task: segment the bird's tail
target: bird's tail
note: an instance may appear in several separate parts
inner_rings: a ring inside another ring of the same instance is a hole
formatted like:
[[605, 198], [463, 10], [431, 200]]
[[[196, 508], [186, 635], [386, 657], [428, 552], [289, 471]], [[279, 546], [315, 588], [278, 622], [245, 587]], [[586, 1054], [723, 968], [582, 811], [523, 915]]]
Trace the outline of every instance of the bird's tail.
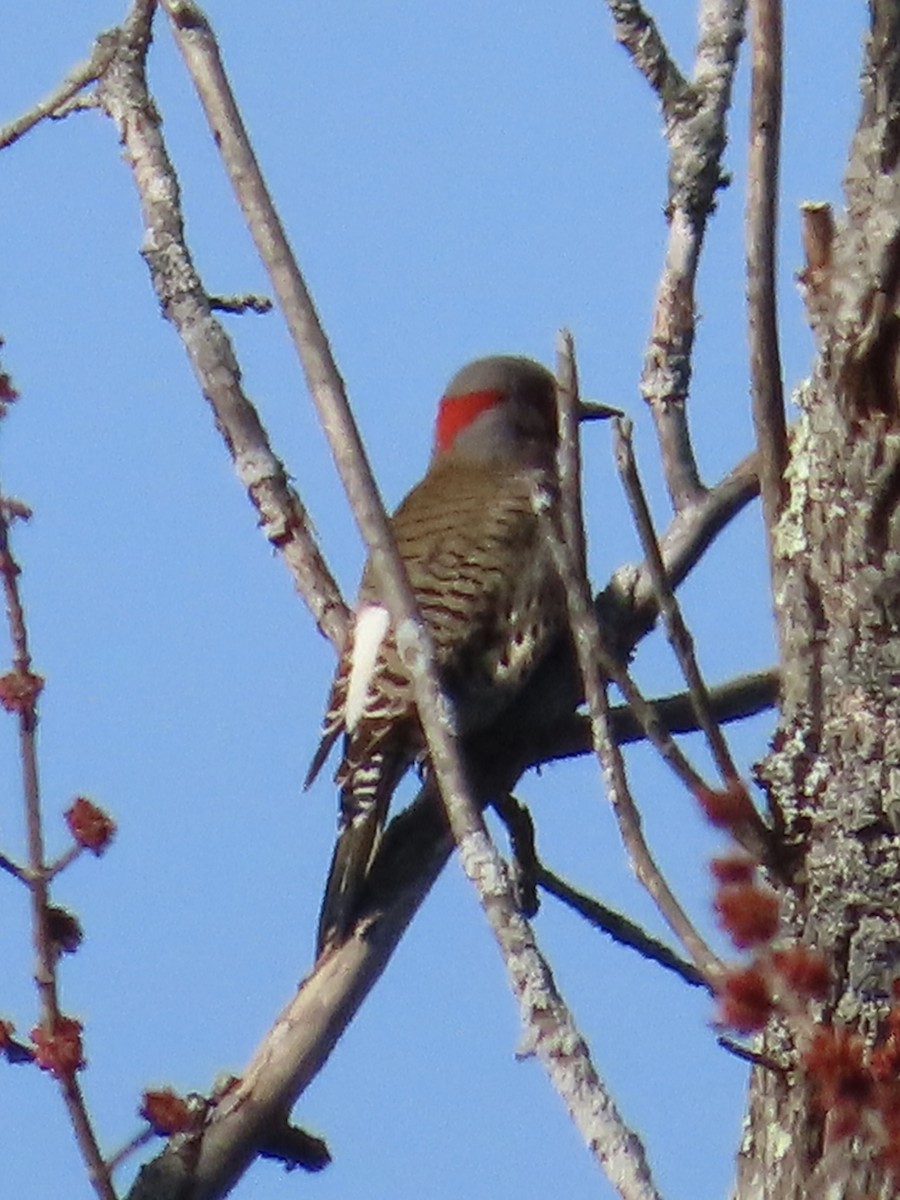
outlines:
[[329, 946], [345, 939], [349, 934], [358, 915], [360, 899], [386, 818], [391, 792], [391, 782], [378, 761], [357, 769], [342, 789], [340, 826], [320, 911], [316, 946], [317, 956]]

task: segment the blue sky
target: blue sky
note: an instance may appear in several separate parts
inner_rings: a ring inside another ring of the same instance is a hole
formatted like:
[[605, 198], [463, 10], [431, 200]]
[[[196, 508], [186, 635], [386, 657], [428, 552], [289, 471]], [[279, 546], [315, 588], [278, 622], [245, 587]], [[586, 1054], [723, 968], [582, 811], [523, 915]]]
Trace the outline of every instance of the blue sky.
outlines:
[[[219, 1072], [237, 1072], [309, 963], [317, 908], [333, 836], [336, 804], [325, 774], [310, 795], [300, 794], [334, 660], [258, 531], [173, 332], [160, 318], [142, 261], [137, 201], [109, 122], [90, 112], [39, 129], [2, 155], [0, 329], [21, 402], [3, 428], [0, 484], [35, 507], [34, 522], [15, 534], [36, 662], [48, 680], [39, 739], [50, 851], [66, 844], [58, 813], [83, 792], [114, 813], [121, 833], [105, 860], [80, 862], [60, 880], [56, 898], [80, 914], [87, 944], [62, 970], [64, 1006], [85, 1020], [90, 1067], [83, 1080], [107, 1150], [135, 1132], [138, 1097], [147, 1085], [206, 1091]], [[651, 430], [636, 389], [664, 239], [665, 154], [655, 102], [612, 37], [604, 5], [577, 0], [567, 6], [387, 3], [246, 5], [213, 0], [207, 5], [268, 180], [332, 341], [387, 501], [394, 505], [425, 468], [435, 399], [460, 363], [489, 351], [528, 353], [551, 363], [556, 329], [574, 330], [584, 388], [635, 417], [637, 449], [660, 525], [667, 519]], [[343, 1197], [610, 1197], [536, 1062], [516, 1062], [517, 1016], [497, 954], [470, 889], [452, 863], [327, 1068], [298, 1106], [297, 1120], [328, 1138], [336, 1162], [312, 1181], [260, 1163], [234, 1192], [242, 1200]], [[714, 1046], [710, 1003], [594, 933], [547, 899], [536, 925], [564, 991], [626, 1116], [644, 1136], [664, 1193], [707, 1200], [726, 1194], [741, 1123], [745, 1069]], [[808, 198], [840, 202], [840, 175], [854, 116], [863, 6], [838, 3], [819, 21], [790, 6], [780, 291], [786, 383], [793, 386], [807, 370], [813, 347], [791, 277], [800, 264], [797, 205]], [[703, 474], [712, 482], [750, 448], [741, 248], [746, 74], [742, 71], [727, 163], [736, 185], [721, 195], [701, 273], [692, 419]], [[278, 316], [228, 318], [249, 391], [309, 507], [334, 570], [351, 595], [363, 554]], [[150, 71], [184, 189], [190, 243], [211, 292], [268, 290], [176, 52], [160, 21]], [[556, 767], [522, 782], [548, 865], [662, 933], [661, 924], [632, 877], [590, 762]], [[774, 660], [759, 516], [748, 512], [729, 530], [682, 593], [711, 682]], [[94, 33], [122, 18], [124, 0], [43, 0], [0, 15], [1, 121], [29, 106], [86, 54]], [[90, 1196], [57, 1095], [37, 1071], [1, 1069], [2, 1193], [52, 1200]], [[666, 870], [705, 928], [711, 926], [706, 860], [717, 841], [647, 750], [628, 755], [648, 834]], [[595, 581], [637, 554], [602, 427], [585, 435], [586, 504]], [[0, 1011], [27, 1032], [35, 1014], [25, 897], [3, 876]], [[16, 854], [22, 842], [14, 729], [0, 721], [1, 848]], [[679, 686], [671, 658], [655, 638], [637, 655], [637, 678], [651, 695]], [[653, 9], [683, 63], [693, 42], [693, 5], [671, 0]], [[771, 722], [760, 718], [732, 737], [743, 768], [763, 753]]]

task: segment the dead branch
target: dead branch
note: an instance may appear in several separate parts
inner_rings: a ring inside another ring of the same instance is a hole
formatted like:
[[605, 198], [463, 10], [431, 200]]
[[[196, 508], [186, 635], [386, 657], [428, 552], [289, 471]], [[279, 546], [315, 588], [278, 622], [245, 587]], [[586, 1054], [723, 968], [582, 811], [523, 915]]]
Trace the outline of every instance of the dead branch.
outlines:
[[118, 31], [114, 29], [98, 35], [90, 56], [82, 63], [73, 68], [61, 83], [42, 100], [25, 113], [0, 129], [0, 150], [11, 145], [45, 119], [53, 119], [75, 109], [71, 102], [82, 90], [100, 78], [118, 50]]
[[616, 40], [627, 49], [637, 68], [658, 95], [664, 116], [669, 121], [678, 119], [680, 115], [696, 108], [699, 98], [694, 87], [686, 80], [673, 59], [655, 21], [636, 0], [607, 0], [614, 20]]
[[[725, 126], [739, 46], [742, 39], [745, 0], [704, 0], [700, 7], [698, 42], [690, 93], [680, 89], [680, 104], [663, 104], [669, 153], [667, 213], [669, 234], [662, 274], [657, 289], [652, 326], [641, 379], [641, 391], [653, 414], [669, 496], [676, 514], [700, 499], [703, 489], [693, 451], [685, 407], [691, 379], [691, 359], [695, 330], [695, 280], [708, 219], [714, 208], [716, 191], [724, 185], [721, 162], [726, 143]], [[637, 6], [611, 5], [619, 23], [619, 9], [636, 10]], [[643, 73], [653, 81], [648, 69], [642, 66]]]
[[[739, 677], [725, 685], [708, 690], [711, 715], [716, 722], [725, 723], [746, 719], [775, 706], [778, 698], [779, 674], [775, 669]], [[562, 759], [591, 753], [590, 725], [587, 717], [579, 714], [570, 715], [547, 726], [544, 739], [536, 735], [530, 744], [535, 759], [528, 766], [537, 766]], [[676, 695], [652, 700], [653, 707], [671, 734], [680, 734], [698, 731], [693, 699], [688, 691]], [[646, 737], [643, 727], [627, 705], [618, 705], [611, 709], [612, 728], [616, 742], [621, 745], [642, 740]]]
[[143, 252], [164, 315], [174, 324], [185, 346], [202, 392], [211, 406], [238, 475], [258, 513], [265, 537], [280, 551], [301, 594], [321, 630], [337, 645], [342, 644], [347, 622], [347, 608], [313, 536], [305, 507], [270, 444], [257, 411], [243, 390], [240, 372], [228, 334], [211, 312], [208, 295], [199, 278], [185, 241], [178, 180], [162, 137], [160, 119], [147, 90], [145, 58], [150, 32], [143, 5], [137, 5], [118, 33], [117, 51], [97, 85], [98, 101], [117, 126], [140, 198], [145, 229]]
[[300, 270], [258, 164], [224, 68], [214, 34], [204, 13], [190, 0], [160, 0], [170, 22], [178, 46], [198, 94], [236, 198], [270, 279], [288, 328], [340, 476], [355, 512], [365, 513], [365, 520], [377, 523], [382, 507], [379, 497], [358, 483], [354, 466], [365, 452], [353, 420], [341, 424], [342, 436], [337, 436], [337, 413], [347, 413], [345, 387], [308, 288]]
[[751, 0], [752, 54], [751, 100], [747, 206], [747, 265], [749, 336], [753, 419], [757, 442], [763, 512], [770, 537], [785, 497], [784, 475], [788, 452], [777, 321], [775, 237], [778, 226], [778, 183], [780, 140], [782, 76], [782, 17], [780, 0]]

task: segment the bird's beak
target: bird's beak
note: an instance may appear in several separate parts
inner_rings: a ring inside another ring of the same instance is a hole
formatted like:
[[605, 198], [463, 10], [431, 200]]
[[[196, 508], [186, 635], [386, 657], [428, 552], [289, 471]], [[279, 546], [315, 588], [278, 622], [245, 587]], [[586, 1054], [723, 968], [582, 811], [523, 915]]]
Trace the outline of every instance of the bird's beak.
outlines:
[[579, 401], [577, 411], [577, 418], [579, 422], [625, 416], [624, 412], [617, 408], [599, 402]]

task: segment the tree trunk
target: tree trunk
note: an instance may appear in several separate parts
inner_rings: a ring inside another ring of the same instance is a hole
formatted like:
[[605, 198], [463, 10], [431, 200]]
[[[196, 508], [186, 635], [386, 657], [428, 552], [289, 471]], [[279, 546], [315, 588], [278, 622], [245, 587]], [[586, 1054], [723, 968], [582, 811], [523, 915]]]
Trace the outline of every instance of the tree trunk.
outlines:
[[[807, 267], [801, 278], [820, 351], [815, 373], [798, 397], [802, 414], [792, 436], [788, 502], [775, 531], [775, 603], [782, 657], [782, 712], [772, 751], [759, 770], [785, 850], [785, 915], [790, 932], [828, 955], [835, 985], [817, 1020], [847, 1026], [872, 1047], [882, 1035], [900, 965], [900, 712], [897, 701], [900, 678], [900, 425], [896, 375], [898, 336], [897, 296], [900, 199], [896, 164], [900, 142], [900, 15], [896, 1], [873, 0], [862, 87], [863, 105], [846, 180], [847, 214], [835, 232], [821, 207], [807, 212]], [[842, 1137], [835, 1124], [840, 1114], [817, 1101], [815, 1081], [795, 1066], [809, 1040], [811, 1025], [800, 1017], [766, 1031], [763, 1051], [788, 1071], [757, 1066], [752, 1076], [746, 1131], [738, 1162], [736, 1200], [808, 1200], [812, 1197], [870, 1198], [897, 1195], [897, 1184], [875, 1161], [884, 1130]]]

